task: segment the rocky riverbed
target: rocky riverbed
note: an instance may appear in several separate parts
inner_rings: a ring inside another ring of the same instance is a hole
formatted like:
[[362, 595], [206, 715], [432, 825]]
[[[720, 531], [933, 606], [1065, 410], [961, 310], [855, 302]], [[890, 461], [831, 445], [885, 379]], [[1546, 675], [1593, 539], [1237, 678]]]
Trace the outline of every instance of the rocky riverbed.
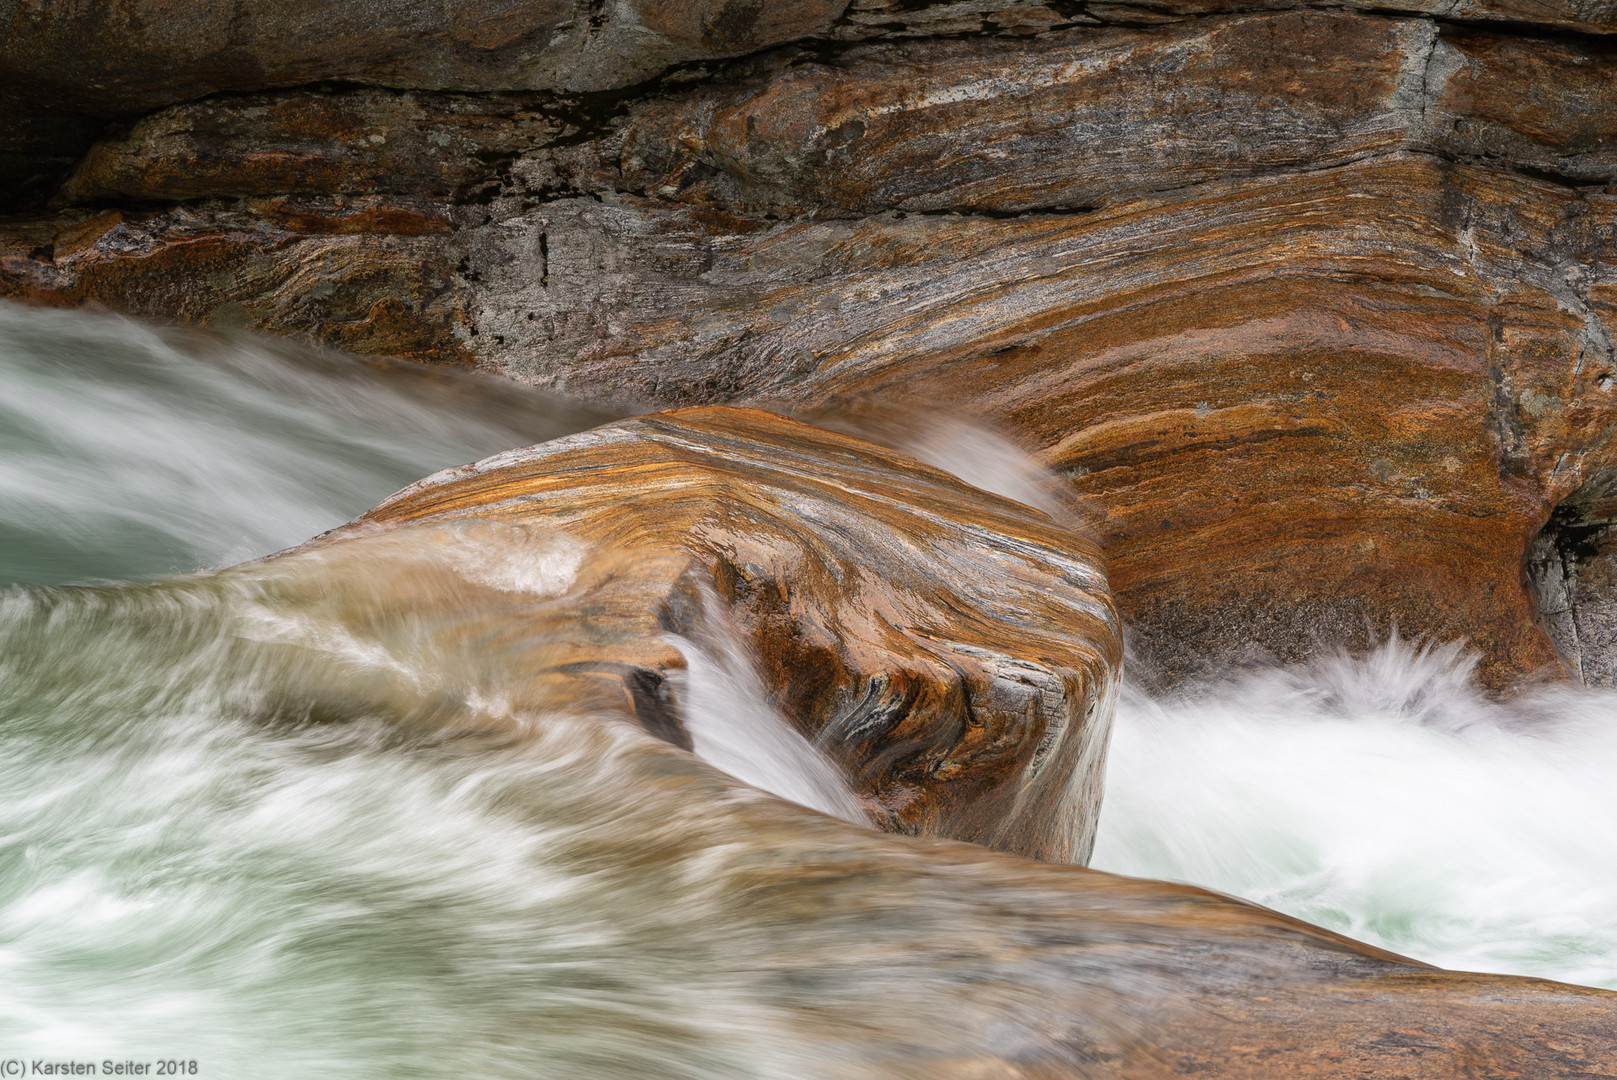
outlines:
[[[262, 722], [397, 713], [412, 738], [505, 746], [559, 702], [634, 734], [634, 774], [665, 796], [687, 781], [722, 803], [730, 782], [689, 763], [716, 730], [680, 710], [677, 683], [712, 670], [779, 712], [785, 759], [747, 779], [798, 775], [800, 802], [913, 837], [1001, 848], [930, 847], [771, 809], [756, 821], [782, 857], [724, 879], [766, 893], [796, 858], [822, 876], [781, 886], [792, 910], [829, 902], [838, 873], [892, 898], [956, 871], [975, 882], [961, 910], [1016, 912], [947, 955], [939, 910], [880, 909], [916, 930], [907, 947], [1010, 996], [1046, 986], [1049, 1011], [1005, 1041], [968, 1024], [933, 1058], [909, 1048], [872, 1075], [1139, 1076], [1617, 1076], [1617, 1019], [1599, 991], [1434, 970], [1214, 894], [1020, 862], [1087, 858], [1124, 638], [1133, 679], [1160, 691], [1392, 637], [1466, 643], [1486, 692], [1617, 680], [1617, 15], [1609, 2], [1497, 0], [1319, 5], [1231, 0], [760, 3], [756, 0], [483, 0], [451, 8], [330, 0], [266, 7], [0, 0], [0, 298], [287, 336], [384, 360], [470, 368], [573, 400], [588, 419], [651, 413], [428, 478], [302, 551], [224, 575], [336, 625], [373, 665], [326, 696], [282, 687]], [[552, 568], [560, 593], [522, 600], [454, 553], [468, 545]], [[371, 662], [396, 647], [427, 668], [440, 645], [465, 665], [432, 696]], [[1042, 465], [995, 489], [992, 458], [1017, 446]], [[844, 1021], [870, 1006], [862, 983], [839, 1000]], [[688, 855], [658, 832], [658, 866]]]

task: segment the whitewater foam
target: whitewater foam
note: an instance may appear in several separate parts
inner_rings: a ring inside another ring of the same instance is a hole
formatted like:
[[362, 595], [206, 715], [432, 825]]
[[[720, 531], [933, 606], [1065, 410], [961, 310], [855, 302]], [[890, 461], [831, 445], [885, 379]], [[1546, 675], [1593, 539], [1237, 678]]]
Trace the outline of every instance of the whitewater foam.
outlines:
[[1118, 707], [1093, 867], [1120, 873], [1188, 882], [1230, 893], [1442, 967], [1548, 977], [1617, 989], [1617, 710], [1617, 693], [1548, 686], [1502, 702], [1485, 697], [1469, 678], [1475, 660], [1456, 645], [1424, 649], [1395, 638], [1360, 660], [1339, 654], [1295, 668], [1254, 672], [1191, 695], [1157, 699], [1126, 689]]

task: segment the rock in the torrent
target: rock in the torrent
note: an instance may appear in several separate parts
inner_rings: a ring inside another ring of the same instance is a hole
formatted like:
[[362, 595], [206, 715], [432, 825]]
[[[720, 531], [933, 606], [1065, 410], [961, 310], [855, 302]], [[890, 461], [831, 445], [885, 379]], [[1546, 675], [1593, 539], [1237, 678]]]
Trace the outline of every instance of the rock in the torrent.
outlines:
[[0, 224], [0, 295], [51, 304], [99, 303], [135, 314], [310, 335], [355, 351], [473, 365], [564, 391], [646, 407], [733, 403], [813, 415], [856, 397], [967, 408], [1035, 451], [1092, 502], [1119, 606], [1132, 627], [1142, 672], [1169, 682], [1223, 672], [1241, 659], [1301, 660], [1322, 645], [1364, 647], [1398, 626], [1406, 636], [1466, 640], [1481, 653], [1480, 678], [1497, 689], [1559, 669], [1594, 680], [1617, 668], [1617, 639], [1601, 629], [1595, 601], [1568, 598], [1561, 582], [1591, 560], [1534, 557], [1616, 474], [1617, 65], [1603, 41], [1407, 16], [1295, 10], [1092, 26], [1074, 14], [1049, 20], [1026, 5], [996, 13], [993, 32], [963, 33], [970, 6], [851, 7], [836, 30], [848, 47], [762, 53], [592, 102], [535, 90], [502, 94], [314, 86], [181, 103], [101, 141], [57, 195], [68, 204], [53, 215]]
[[[747, 852], [711, 864], [736, 910], [794, 913], [772, 936], [771, 963], [795, 957], [794, 976], [828, 988], [893, 978], [892, 1015], [872, 1019], [875, 1031], [908, 1030], [911, 1010], [968, 993], [973, 1015], [872, 1065], [873, 1075], [968, 1078], [1423, 1078], [1480, 1076], [1617, 1077], [1617, 994], [1540, 980], [1439, 971], [1243, 902], [1183, 885], [1133, 880], [934, 838], [967, 836], [1042, 857], [1083, 856], [1086, 827], [1054, 833], [1046, 823], [1068, 809], [1091, 815], [1119, 647], [1094, 552], [1042, 516], [871, 444], [750, 409], [709, 408], [647, 416], [447, 471], [403, 491], [357, 521], [295, 550], [217, 576], [247, 582], [277, 619], [258, 639], [336, 653], [335, 701], [320, 701], [322, 660], [266, 716], [339, 724], [345, 716], [392, 717], [408, 744], [442, 753], [513, 752], [558, 710], [642, 728], [655, 737], [633, 754], [635, 783], [720, 808], [635, 851], [640, 873], [744, 830]], [[769, 695], [800, 732], [833, 757], [881, 826], [922, 837], [887, 836], [772, 800], [743, 797], [684, 752], [697, 719], [680, 677], [691, 643], [733, 629], [758, 653]], [[814, 997], [815, 1014], [836, 1025], [836, 1002]], [[397, 675], [356, 681], [353, 668]], [[666, 872], [686, 889], [713, 885]], [[860, 944], [827, 950], [848, 933]]]
[[[1084, 862], [1092, 846], [1121, 648], [1119, 626], [1094, 544], [1036, 510], [968, 486], [947, 474], [870, 443], [752, 409], [706, 408], [645, 416], [442, 472], [398, 493], [352, 525], [319, 538], [310, 548], [321, 552], [381, 531], [400, 536], [457, 521], [560, 529], [590, 551], [568, 604], [582, 617], [543, 637], [545, 677], [598, 683], [647, 728], [689, 747], [667, 679], [684, 662], [667, 637], [710, 638], [725, 624], [752, 650], [767, 693], [789, 722], [833, 760], [876, 822], [898, 832], [969, 840], [1047, 860]], [[430, 597], [406, 594], [393, 598], [402, 613], [427, 608]]]

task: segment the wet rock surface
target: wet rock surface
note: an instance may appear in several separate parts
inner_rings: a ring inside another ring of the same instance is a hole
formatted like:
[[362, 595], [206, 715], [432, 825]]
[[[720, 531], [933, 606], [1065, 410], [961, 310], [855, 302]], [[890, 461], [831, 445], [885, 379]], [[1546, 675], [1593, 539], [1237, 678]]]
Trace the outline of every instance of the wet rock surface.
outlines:
[[[758, 656], [764, 685], [790, 723], [833, 757], [879, 825], [1049, 859], [1083, 859], [1092, 838], [1106, 710], [1121, 647], [1096, 542], [1146, 674], [1165, 683], [1387, 635], [1468, 639], [1494, 688], [1560, 670], [1602, 684], [1617, 670], [1612, 573], [1617, 290], [1617, 16], [1608, 2], [1496, 0], [1334, 5], [1202, 0], [1101, 3], [497, 3], [446, 8], [313, 2], [267, 8], [0, 1], [0, 297], [314, 337], [361, 353], [480, 367], [598, 401], [647, 407], [735, 404], [636, 420], [430, 478], [303, 552], [333, 562], [307, 603], [345, 603], [380, 634], [406, 609], [416, 631], [479, 657], [530, 656], [531, 687], [495, 670], [475, 690], [606, 707], [657, 735], [671, 776], [688, 767], [674, 642], [731, 627]], [[998, 937], [959, 944], [950, 961], [984, 984], [1038, 988], [1043, 1049], [906, 1065], [957, 1076], [1617, 1076], [1612, 996], [1540, 981], [1440, 973], [1224, 897], [957, 847], [926, 847], [795, 816], [749, 887], [801, 895], [802, 910], [843, 917], [838, 883], [855, 877], [884, 899], [882, 918], [949, 940], [910, 902], [946, 873], [972, 904], [1015, 916]], [[870, 401], [978, 415], [1038, 454], [1085, 502], [1095, 539], [864, 441], [790, 422]], [[555, 526], [588, 544], [566, 602], [414, 570], [357, 599], [341, 553], [395, 540], [401, 567], [466, 528], [507, 553]], [[466, 705], [451, 693], [400, 715], [431, 728]]]
[[[1390, 633], [1471, 641], [1487, 684], [1501, 688], [1561, 669], [1524, 569], [1533, 539], [1561, 505], [1608, 468], [1613, 393], [1617, 138], [1617, 23], [1600, 4], [1325, 10], [1289, 5], [899, 4], [865, 1], [776, 12], [739, 5], [648, 4], [487, 13], [430, 58], [384, 18], [355, 40], [305, 47], [294, 32], [259, 69], [172, 61], [188, 84], [135, 48], [54, 108], [120, 120], [49, 191], [57, 208], [0, 223], [0, 296], [309, 335], [361, 352], [480, 366], [582, 397], [647, 408], [723, 402], [805, 413], [860, 397], [965, 407], [1033, 449], [1090, 501], [1144, 672], [1171, 683], [1249, 659], [1299, 659], [1324, 644], [1361, 647]], [[22, 5], [0, 83], [15, 88], [59, 40], [100, 41], [83, 15]], [[274, 17], [220, 37], [217, 56], [259, 55]], [[70, 124], [45, 155], [58, 166], [71, 156]]]
[[641, 417], [438, 474], [394, 496], [351, 526], [316, 541], [316, 551], [355, 538], [464, 521], [559, 529], [592, 551], [585, 572], [592, 598], [569, 609], [586, 614], [554, 637], [546, 671], [600, 684], [649, 730], [688, 748], [667, 679], [683, 662], [668, 635], [710, 640], [726, 625], [754, 652], [764, 685], [782, 714], [837, 764], [876, 822], [894, 831], [975, 841], [1043, 859], [1083, 862], [1092, 846], [1121, 649], [1118, 623], [1095, 546], [1037, 511], [967, 486], [945, 473], [864, 441], [748, 409], [704, 408]]
[[[745, 910], [793, 912], [776, 949], [803, 949], [826, 992], [882, 974], [899, 976], [889, 1023], [902, 1027], [918, 1001], [944, 1006], [950, 985], [968, 986], [973, 1017], [873, 1065], [873, 1075], [1064, 1077], [1449, 1077], [1457, 1075], [1617, 1076], [1617, 994], [1537, 980], [1438, 971], [1251, 905], [1193, 888], [1044, 864], [928, 837], [967, 837], [1045, 857], [1082, 854], [1083, 828], [1063, 839], [1047, 827], [1061, 805], [1089, 814], [1119, 643], [1095, 563], [1064, 552], [1074, 542], [1046, 518], [868, 443], [747, 409], [705, 408], [646, 416], [447, 471], [402, 491], [360, 519], [301, 548], [227, 573], [256, 581], [287, 621], [390, 655], [412, 677], [367, 687], [346, 683], [333, 714], [390, 715], [444, 752], [520, 745], [523, 718], [570, 708], [630, 720], [663, 741], [636, 766], [648, 791], [676, 785], [707, 799], [722, 780], [693, 762], [682, 650], [725, 624], [757, 650], [765, 685], [794, 726], [834, 759], [880, 825], [923, 838], [887, 837], [777, 802], [729, 796], [682, 841], [693, 850], [738, 827], [754, 854], [711, 866]], [[979, 1010], [1016, 1017], [987, 1033], [974, 1027]], [[854, 927], [861, 945], [825, 951]], [[294, 699], [282, 711], [306, 718], [311, 704]], [[949, 978], [926, 974], [945, 955]]]

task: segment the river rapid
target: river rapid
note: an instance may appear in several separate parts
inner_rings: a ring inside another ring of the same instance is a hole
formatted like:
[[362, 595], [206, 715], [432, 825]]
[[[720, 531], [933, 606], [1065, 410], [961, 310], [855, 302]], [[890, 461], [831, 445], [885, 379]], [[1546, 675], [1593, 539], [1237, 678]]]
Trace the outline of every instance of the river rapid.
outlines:
[[[1108, 1014], [1107, 976], [1038, 941], [1017, 913], [1050, 910], [1042, 872], [1008, 856], [872, 833], [817, 752], [774, 715], [737, 645], [687, 642], [686, 717], [701, 761], [566, 704], [511, 699], [500, 687], [506, 658], [478, 645], [443, 650], [442, 627], [357, 616], [408, 590], [494, 587], [540, 596], [564, 595], [577, 560], [565, 537], [541, 537], [519, 573], [502, 560], [500, 536], [460, 530], [380, 576], [360, 544], [340, 558], [311, 553], [226, 569], [335, 527], [428, 472], [600, 423], [605, 416], [460, 374], [387, 369], [247, 338], [164, 331], [107, 316], [0, 307], [0, 810], [0, 1047], [9, 1058], [198, 1060], [205, 1076], [237, 1078], [967, 1076], [982, 1045], [1011, 1060], [1048, 1042], [1054, 987], [1093, 987], [1092, 1023], [1128, 1027]], [[1471, 689], [1464, 652], [1392, 641], [1370, 656], [1253, 673], [1173, 699], [1126, 690], [1119, 704], [1094, 867], [1218, 888], [1434, 964], [1617, 986], [1617, 697], [1563, 688], [1494, 703]], [[951, 437], [966, 466], [982, 471], [983, 445]], [[1014, 462], [995, 473], [1011, 485], [1027, 480]]]

